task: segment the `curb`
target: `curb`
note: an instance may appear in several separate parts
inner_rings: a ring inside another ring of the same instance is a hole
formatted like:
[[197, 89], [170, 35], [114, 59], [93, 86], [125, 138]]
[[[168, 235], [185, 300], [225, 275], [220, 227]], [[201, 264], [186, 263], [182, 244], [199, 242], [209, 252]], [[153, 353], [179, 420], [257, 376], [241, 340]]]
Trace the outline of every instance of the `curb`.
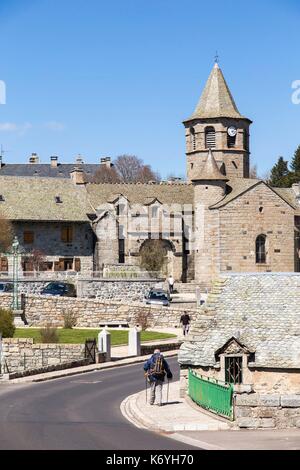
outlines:
[[[149, 354], [145, 356], [136, 357], [128, 359], [121, 359], [115, 362], [105, 363], [97, 365], [86, 366], [86, 368], [82, 370], [70, 369], [66, 369], [62, 371], [57, 371], [61, 373], [54, 372], [50, 373], [41, 374], [34, 376], [29, 376], [21, 378], [9, 380], [5, 379], [0, 380], [0, 384], [14, 384], [33, 383], [37, 383], [52, 380], [73, 376], [82, 374], [86, 373], [90, 373], [102, 370], [117, 368], [118, 367], [134, 365], [148, 360]], [[178, 350], [173, 351], [169, 351], [163, 353], [165, 357], [176, 357], [178, 354]], [[47, 374], [52, 374], [51, 376], [47, 376]]]
[[226, 423], [214, 424], [184, 423], [177, 424], [171, 425], [158, 425], [154, 424], [151, 420], [147, 418], [137, 406], [137, 399], [140, 394], [145, 392], [139, 392], [128, 397], [121, 403], [120, 408], [122, 413], [125, 418], [137, 427], [147, 429], [154, 432], [172, 433], [176, 433], [181, 431], [212, 431], [227, 430], [231, 427], [226, 428], [220, 425], [223, 424], [228, 424]]

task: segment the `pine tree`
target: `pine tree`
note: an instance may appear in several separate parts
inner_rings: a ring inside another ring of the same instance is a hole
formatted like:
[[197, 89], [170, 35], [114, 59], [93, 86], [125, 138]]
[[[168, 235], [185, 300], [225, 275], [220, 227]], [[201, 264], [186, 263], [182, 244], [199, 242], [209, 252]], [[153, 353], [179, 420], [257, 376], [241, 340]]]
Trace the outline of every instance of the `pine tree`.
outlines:
[[282, 156], [280, 157], [279, 157], [278, 161], [273, 167], [271, 171], [270, 177], [269, 184], [274, 187], [286, 187], [287, 183], [288, 177], [290, 173], [288, 169], [288, 162], [284, 160]]
[[299, 175], [300, 175], [300, 145], [299, 145], [294, 154], [294, 156], [292, 160], [291, 165], [290, 165], [293, 172]]

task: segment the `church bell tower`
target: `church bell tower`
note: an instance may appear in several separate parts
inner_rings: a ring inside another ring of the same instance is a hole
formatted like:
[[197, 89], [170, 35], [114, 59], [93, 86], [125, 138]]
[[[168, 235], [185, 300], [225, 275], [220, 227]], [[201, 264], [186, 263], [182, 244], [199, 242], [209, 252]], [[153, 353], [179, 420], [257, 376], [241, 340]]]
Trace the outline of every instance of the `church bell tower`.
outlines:
[[204, 164], [209, 149], [213, 150], [215, 159], [219, 169], [228, 179], [235, 178], [249, 178], [249, 160], [250, 156], [249, 139], [249, 129], [252, 121], [240, 114], [238, 110], [222, 72], [217, 62], [216, 62], [209, 77], [199, 102], [193, 114], [184, 123], [186, 135], [187, 174], [189, 182], [193, 180], [193, 174], [199, 175]]

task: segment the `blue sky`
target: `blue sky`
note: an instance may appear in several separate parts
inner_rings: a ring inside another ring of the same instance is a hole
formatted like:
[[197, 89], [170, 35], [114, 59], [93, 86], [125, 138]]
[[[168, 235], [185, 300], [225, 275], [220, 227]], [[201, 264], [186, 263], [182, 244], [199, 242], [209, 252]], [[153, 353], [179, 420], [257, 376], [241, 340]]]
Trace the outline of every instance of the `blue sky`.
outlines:
[[8, 152], [4, 155], [7, 162], [26, 162], [31, 152], [37, 152], [46, 164], [52, 155], [59, 155], [60, 161], [72, 162], [78, 153], [82, 154], [87, 162], [97, 162], [101, 156], [115, 156], [125, 153], [137, 155], [165, 177], [169, 172], [185, 175], [185, 146], [182, 120], [189, 116], [195, 107], [212, 67], [216, 49], [219, 54], [221, 67], [241, 113], [254, 121], [251, 132], [252, 163], [257, 165], [261, 174], [271, 167], [280, 154], [289, 160], [300, 141], [300, 106], [292, 103], [292, 82], [300, 79], [299, 33], [300, 7], [296, 0], [269, 0], [248, 2], [229, 0], [201, 1], [189, 2], [181, 0], [104, 0], [0, 0], [0, 27], [1, 33], [0, 56], [0, 80], [5, 81], [7, 88], [7, 104], [0, 106], [0, 143]]

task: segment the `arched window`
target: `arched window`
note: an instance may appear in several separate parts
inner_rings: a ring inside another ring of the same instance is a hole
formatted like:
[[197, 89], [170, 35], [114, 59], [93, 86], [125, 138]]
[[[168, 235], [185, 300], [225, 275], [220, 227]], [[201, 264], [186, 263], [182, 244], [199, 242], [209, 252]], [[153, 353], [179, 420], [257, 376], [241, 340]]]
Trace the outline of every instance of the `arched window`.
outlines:
[[228, 148], [234, 148], [236, 144], [236, 135], [234, 136], [227, 135], [227, 144]]
[[215, 128], [213, 127], [207, 127], [205, 130], [205, 147], [208, 148], [215, 148], [216, 144]]
[[191, 143], [193, 151], [194, 150], [196, 150], [196, 140], [195, 131], [194, 127], [190, 127]]
[[266, 262], [266, 236], [264, 235], [259, 235], [256, 240], [256, 263], [261, 264], [265, 264]]
[[249, 149], [249, 137], [248, 133], [246, 129], [244, 129], [243, 134], [243, 146], [246, 151], [250, 150]]

